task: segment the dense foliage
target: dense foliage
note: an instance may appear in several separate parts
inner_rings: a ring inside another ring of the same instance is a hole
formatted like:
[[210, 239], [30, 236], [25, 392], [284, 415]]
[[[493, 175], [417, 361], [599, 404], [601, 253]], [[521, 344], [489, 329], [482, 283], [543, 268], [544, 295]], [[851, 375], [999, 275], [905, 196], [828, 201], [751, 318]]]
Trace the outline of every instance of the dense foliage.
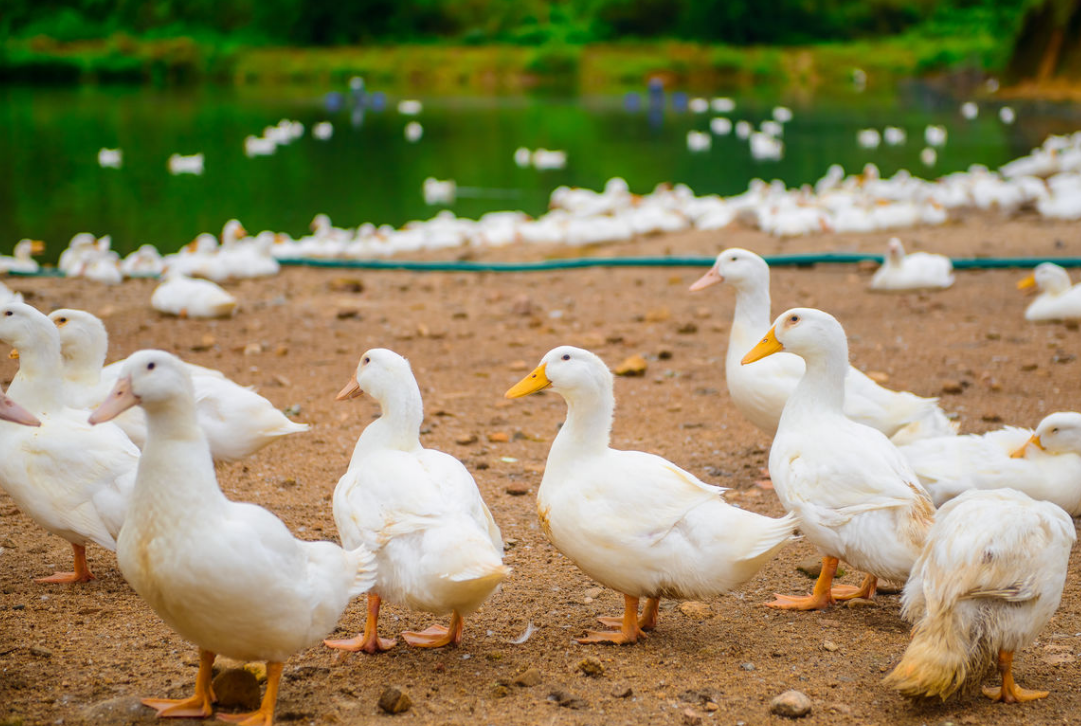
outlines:
[[119, 32], [150, 38], [189, 36], [205, 39], [218, 37], [242, 44], [316, 46], [379, 42], [447, 41], [470, 44], [501, 42], [522, 45], [543, 45], [554, 42], [575, 45], [596, 41], [667, 38], [741, 45], [756, 44], [790, 45], [892, 34], [921, 23], [950, 32], [965, 32], [970, 26], [1011, 38], [1025, 7], [1042, 2], [1071, 4], [1071, 0], [430, 0], [146, 0], [5, 0], [5, 11], [0, 14], [0, 34], [24, 38], [42, 35], [63, 41], [103, 38]]

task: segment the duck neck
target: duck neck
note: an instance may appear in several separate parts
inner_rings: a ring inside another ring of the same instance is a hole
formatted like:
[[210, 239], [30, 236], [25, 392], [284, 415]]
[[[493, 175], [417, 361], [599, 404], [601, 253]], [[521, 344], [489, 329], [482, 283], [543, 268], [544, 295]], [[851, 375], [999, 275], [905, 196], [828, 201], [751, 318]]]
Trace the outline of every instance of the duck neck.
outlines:
[[[147, 437], [140, 456], [138, 481], [148, 485], [137, 487], [133, 507], [142, 506], [165, 512], [173, 511], [176, 517], [187, 511], [201, 512], [204, 508], [191, 506], [194, 495], [202, 503], [214, 497], [223, 497], [217, 483], [213, 461], [205, 435], [197, 422], [194, 396], [176, 396], [161, 402], [144, 403], [147, 423]], [[152, 476], [142, 476], [143, 471], [165, 472]]]
[[737, 353], [740, 359], [766, 332], [771, 325], [769, 284], [768, 277], [759, 284], [736, 287], [736, 300], [732, 327], [729, 340], [729, 351]]
[[81, 387], [94, 387], [100, 383], [101, 372], [105, 358], [105, 351], [79, 345], [74, 345], [62, 349], [63, 373], [64, 379]]
[[563, 394], [568, 406], [567, 418], [558, 433], [552, 447], [549, 461], [562, 459], [572, 453], [577, 456], [604, 451], [608, 448], [611, 428], [614, 416], [614, 396], [611, 391], [577, 391]]
[[380, 404], [382, 415], [362, 432], [356, 447], [356, 451], [368, 451], [376, 449], [396, 449], [404, 451], [411, 451], [420, 447], [419, 431], [423, 421], [423, 405], [419, 388], [415, 381], [410, 378], [410, 383], [377, 398]]
[[16, 344], [19, 354], [19, 369], [8, 390], [9, 395], [32, 412], [50, 412], [62, 408], [64, 404], [61, 392], [62, 368], [59, 337], [43, 332], [27, 340], [22, 345]]
[[784, 408], [783, 418], [812, 414], [817, 417], [827, 413], [843, 416], [844, 396], [844, 384], [848, 366], [847, 342], [843, 340], [841, 345], [803, 355], [806, 365], [806, 371]]

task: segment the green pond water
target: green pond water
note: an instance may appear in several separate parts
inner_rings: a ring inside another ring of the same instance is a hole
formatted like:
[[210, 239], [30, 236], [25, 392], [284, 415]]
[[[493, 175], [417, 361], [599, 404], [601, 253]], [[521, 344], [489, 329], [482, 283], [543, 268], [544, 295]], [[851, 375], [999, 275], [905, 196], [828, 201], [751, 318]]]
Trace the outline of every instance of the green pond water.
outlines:
[[[227, 219], [238, 217], [251, 233], [268, 228], [301, 237], [316, 213], [327, 213], [338, 227], [428, 219], [441, 208], [425, 205], [420, 189], [425, 178], [455, 179], [467, 194], [448, 207], [460, 216], [475, 218], [488, 211], [517, 208], [535, 215], [545, 212], [550, 191], [562, 184], [600, 189], [609, 177], [624, 176], [633, 191], [646, 192], [662, 181], [687, 183], [697, 193], [741, 193], [752, 178], [781, 179], [790, 186], [817, 180], [833, 162], [853, 173], [872, 161], [887, 175], [905, 167], [922, 176], [934, 176], [981, 163], [993, 168], [1027, 152], [1050, 133], [1066, 133], [1081, 127], [1081, 114], [1071, 107], [1047, 104], [1016, 105], [1018, 121], [1009, 127], [998, 119], [996, 102], [983, 103], [977, 120], [965, 121], [956, 102], [915, 85], [887, 98], [856, 95], [789, 103], [795, 118], [784, 127], [785, 157], [780, 161], [755, 161], [736, 135], [715, 138], [708, 153], [691, 153], [685, 141], [689, 129], [708, 130], [712, 114], [674, 110], [669, 96], [662, 112], [650, 114], [645, 93], [639, 111], [627, 111], [622, 97], [550, 98], [544, 97], [424, 98], [420, 116], [408, 117], [396, 111], [398, 97], [388, 96], [384, 110], [366, 109], [362, 119], [350, 118], [349, 105], [333, 114], [324, 107], [324, 88], [307, 92], [242, 91], [231, 89], [158, 90], [108, 87], [52, 88], [0, 87], [0, 251], [8, 252], [20, 237], [43, 239], [49, 244], [45, 259], [54, 259], [77, 231], [112, 235], [114, 249], [124, 253], [145, 242], [171, 252], [205, 231], [218, 232]], [[283, 118], [297, 119], [307, 127], [303, 137], [268, 157], [247, 158], [242, 140]], [[566, 150], [569, 162], [563, 170], [518, 169], [512, 155], [519, 146]], [[909, 137], [906, 145], [868, 150], [856, 145], [858, 128], [904, 127]], [[930, 171], [919, 162], [925, 125], [946, 124], [950, 139]], [[169, 175], [165, 161], [173, 153], [206, 155], [203, 176]], [[757, 123], [769, 117], [774, 101], [736, 97], [736, 111], [724, 115]], [[123, 148], [122, 169], [101, 168], [96, 160], [99, 147]], [[311, 125], [324, 119], [335, 124], [331, 140], [312, 139]], [[402, 130], [411, 119], [423, 124], [423, 139], [407, 143]]]

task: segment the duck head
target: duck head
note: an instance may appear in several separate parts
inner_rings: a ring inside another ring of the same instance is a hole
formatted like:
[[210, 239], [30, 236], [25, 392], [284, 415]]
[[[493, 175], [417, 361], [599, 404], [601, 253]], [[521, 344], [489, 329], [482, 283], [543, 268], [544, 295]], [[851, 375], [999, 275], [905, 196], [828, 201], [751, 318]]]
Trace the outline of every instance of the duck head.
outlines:
[[505, 393], [505, 398], [519, 398], [549, 387], [564, 396], [578, 392], [611, 391], [613, 387], [613, 377], [608, 368], [598, 356], [586, 350], [570, 346], [560, 346], [549, 351], [534, 370]]
[[1053, 263], [1045, 262], [1036, 266], [1030, 275], [1017, 283], [1017, 287], [1022, 290], [1035, 288], [1043, 292], [1049, 292], [1056, 294], [1064, 292], [1070, 288], [1071, 284], [1068, 272], [1062, 267]]
[[103, 322], [91, 313], [74, 309], [58, 309], [47, 315], [59, 331], [62, 355], [66, 361], [95, 361], [99, 367], [104, 362], [108, 345], [108, 334]]
[[755, 253], [741, 248], [729, 248], [718, 255], [712, 268], [702, 277], [690, 286], [689, 291], [698, 291], [715, 284], [723, 282], [731, 284], [736, 287], [759, 285], [768, 280], [769, 270], [768, 266], [764, 259]]
[[837, 347], [844, 347], [847, 359], [847, 345], [843, 328], [833, 316], [820, 310], [807, 308], [793, 308], [779, 315], [766, 335], [740, 362], [745, 365], [781, 351], [788, 351], [806, 358], [815, 356], [825, 350]]
[[153, 409], [171, 402], [178, 396], [186, 393], [189, 398], [193, 398], [193, 389], [190, 376], [181, 360], [168, 352], [157, 350], [142, 350], [130, 355], [120, 373], [120, 377], [112, 390], [101, 405], [93, 411], [89, 419], [90, 424], [96, 424], [111, 420], [133, 406], [140, 405], [147, 409]]
[[408, 361], [400, 355], [388, 349], [377, 348], [366, 351], [360, 358], [356, 370], [348, 383], [337, 395], [336, 400], [345, 400], [355, 398], [367, 393], [381, 403], [387, 400], [393, 391], [400, 390], [407, 384], [411, 387], [416, 387], [415, 379]]
[[1011, 458], [1023, 458], [1029, 447], [1033, 446], [1050, 454], [1072, 453], [1081, 454], [1081, 413], [1071, 412], [1058, 412], [1049, 415], [1042, 420], [1029, 440], [1018, 449], [1011, 454]]

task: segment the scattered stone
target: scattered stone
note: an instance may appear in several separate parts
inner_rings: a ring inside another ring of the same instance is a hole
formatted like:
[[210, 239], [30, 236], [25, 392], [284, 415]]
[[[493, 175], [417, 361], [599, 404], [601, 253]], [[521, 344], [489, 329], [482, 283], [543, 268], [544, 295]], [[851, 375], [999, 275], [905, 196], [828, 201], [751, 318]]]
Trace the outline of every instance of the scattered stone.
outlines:
[[264, 351], [263, 347], [260, 343], [255, 342], [244, 345], [243, 351], [243, 355], [248, 356], [259, 355]]
[[389, 714], [394, 714], [403, 713], [411, 709], [412, 703], [407, 693], [396, 687], [392, 686], [388, 686], [384, 690], [379, 698], [378, 705], [380, 709]]
[[495, 683], [492, 688], [490, 694], [493, 699], [500, 699], [509, 696], [511, 692], [510, 688], [505, 683]]
[[488, 434], [487, 435], [487, 441], [494, 443], [504, 443], [509, 442], [510, 438], [508, 434], [504, 432], [493, 432]]
[[861, 273], [870, 274], [876, 271], [881, 265], [875, 260], [869, 259], [859, 260], [856, 266], [858, 271]]
[[674, 354], [671, 350], [667, 349], [661, 349], [657, 354], [658, 360], [668, 360], [672, 359]]
[[244, 670], [252, 674], [256, 679], [257, 683], [264, 683], [267, 679], [267, 671], [265, 663], [261, 662], [250, 662], [243, 665]]
[[1029, 372], [1034, 371], [1038, 368], [1038, 364], [1034, 363], [1026, 363], [1021, 366], [1020, 369], [1023, 372]]
[[707, 619], [712, 617], [713, 613], [709, 605], [703, 602], [691, 601], [687, 601], [679, 604], [679, 609], [682, 614], [693, 619]]
[[528, 494], [531, 488], [529, 482], [512, 482], [506, 485], [505, 490], [506, 493], [512, 496], [522, 496]]
[[698, 332], [698, 326], [693, 322], [688, 322], [681, 325], [677, 328], [677, 333], [682, 334], [693, 334]]
[[529, 365], [526, 361], [522, 360], [518, 360], [513, 362], [508, 366], [511, 371], [523, 371], [529, 369]]
[[890, 379], [890, 377], [888, 373], [880, 371], [868, 371], [866, 375], [880, 385], [884, 385], [888, 383]]
[[564, 707], [576, 710], [587, 708], [588, 704], [585, 700], [564, 691], [557, 690], [552, 692], [548, 695], [547, 700], [557, 703], [560, 707]]
[[754, 664], [750, 662], [746, 662], [741, 664], [741, 668], [746, 671], [753, 671], [757, 669]]
[[811, 712], [812, 704], [811, 699], [802, 692], [795, 690], [789, 690], [774, 698], [770, 703], [770, 711], [774, 714], [790, 718], [802, 718]]
[[358, 308], [339, 308], [336, 312], [336, 318], [340, 320], [349, 319], [358, 319], [360, 316], [360, 312]]
[[44, 647], [35, 645], [29, 648], [30, 654], [39, 657], [48, 658], [53, 655], [52, 651]]
[[513, 682], [516, 686], [523, 687], [532, 687], [541, 683], [543, 677], [541, 671], [537, 668], [533, 667], [524, 671], [515, 678]]
[[852, 709], [849, 705], [842, 703], [831, 703], [826, 707], [829, 711], [844, 715], [849, 715], [852, 713]]
[[604, 673], [604, 667], [600, 660], [593, 656], [589, 656], [580, 661], [577, 665], [577, 669], [585, 675], [591, 677], [601, 677]]
[[[812, 557], [803, 560], [798, 564], [796, 569], [810, 579], [816, 579], [821, 575], [822, 563], [821, 557]], [[840, 577], [842, 573], [839, 570], [836, 577]]]
[[230, 668], [219, 673], [212, 681], [212, 688], [218, 699], [218, 706], [229, 708], [239, 708], [249, 711], [257, 709], [260, 705], [260, 690], [256, 676], [243, 668]]
[[336, 292], [340, 292], [359, 293], [364, 291], [364, 284], [360, 279], [351, 277], [335, 277], [326, 285], [330, 290]]
[[712, 701], [707, 701], [704, 705], [705, 710], [710, 713], [715, 712], [719, 709], [719, 705]]
[[699, 726], [702, 722], [702, 716], [697, 713], [691, 708], [685, 708], [682, 714], [682, 722], [688, 726]]
[[142, 724], [151, 723], [157, 719], [153, 712], [142, 704], [141, 698], [136, 696], [126, 696], [109, 699], [89, 706], [81, 710], [82, 722], [90, 726], [127, 726], [131, 724]]
[[943, 393], [950, 394], [959, 394], [963, 392], [963, 387], [961, 382], [952, 379], [943, 381], [941, 389]]
[[455, 439], [457, 444], [465, 446], [466, 445], [470, 445], [476, 443], [478, 440], [478, 435], [471, 433], [470, 434], [460, 435]]
[[647, 370], [648, 364], [642, 356], [636, 354], [624, 360], [620, 365], [615, 368], [614, 373], [620, 376], [643, 376]]
[[846, 607], [852, 609], [856, 609], [875, 606], [875, 602], [873, 600], [866, 598], [854, 598], [846, 601]]
[[834, 642], [830, 640], [823, 641], [823, 647], [825, 651], [832, 652], [836, 652], [840, 647]]
[[595, 588], [590, 588], [585, 591], [585, 596], [595, 599], [599, 597], [603, 593], [603, 589], [594, 587]]
[[628, 686], [618, 686], [611, 691], [611, 697], [623, 699], [631, 697], [633, 694], [632, 688]]
[[1001, 423], [1003, 420], [1001, 416], [997, 414], [994, 413], [990, 414], [985, 414], [981, 415], [981, 420], [985, 422], [992, 423]]
[[644, 320], [647, 322], [663, 322], [668, 320], [671, 316], [670, 310], [666, 307], [662, 307], [650, 311], [645, 314]]

